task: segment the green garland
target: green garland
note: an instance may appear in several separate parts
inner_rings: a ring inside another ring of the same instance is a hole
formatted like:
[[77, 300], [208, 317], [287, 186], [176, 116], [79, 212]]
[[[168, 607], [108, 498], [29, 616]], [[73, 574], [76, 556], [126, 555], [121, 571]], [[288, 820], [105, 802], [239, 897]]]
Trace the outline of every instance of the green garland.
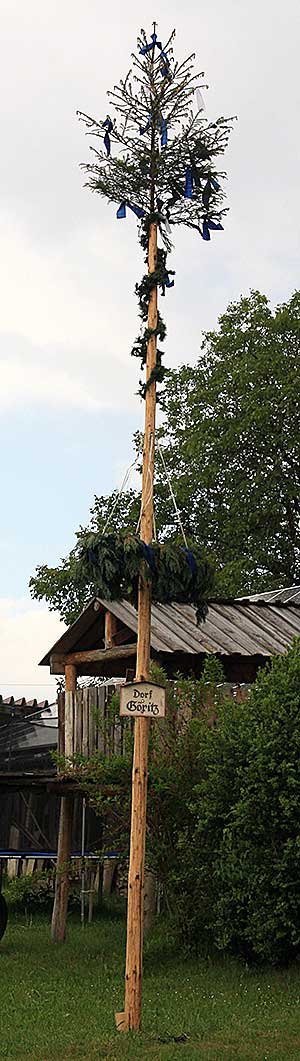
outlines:
[[105, 535], [97, 534], [89, 535], [81, 555], [80, 563], [81, 573], [94, 594], [112, 600], [127, 599], [137, 608], [139, 576], [142, 572], [146, 580], [151, 583], [152, 601], [164, 604], [175, 602], [195, 605], [198, 623], [205, 618], [207, 611], [207, 599], [213, 588], [213, 573], [211, 565], [205, 558], [199, 546], [194, 546], [192, 552], [175, 543], [153, 543], [149, 548], [135, 535], [118, 535], [110, 533]]
[[[148, 322], [148, 313], [149, 299], [153, 289], [159, 286], [163, 295], [165, 294], [165, 283], [168, 272], [166, 263], [169, 244], [168, 249], [158, 248], [157, 253], [157, 264], [155, 272], [144, 274], [140, 283], [135, 285], [135, 293], [139, 302], [139, 313], [143, 322]], [[131, 356], [140, 357], [142, 370], [146, 364], [148, 341], [152, 336], [156, 336], [160, 342], [164, 342], [167, 332], [165, 323], [158, 310], [157, 319], [157, 327], [151, 330], [147, 325], [135, 341], [131, 351]], [[157, 354], [156, 363], [146, 383], [140, 380], [139, 393], [144, 400], [147, 391], [153, 382], [161, 383], [168, 371], [162, 363], [163, 351], [157, 348]], [[148, 242], [150, 226], [153, 222], [160, 224], [160, 214], [152, 212], [140, 223], [139, 239], [147, 260], [148, 250]], [[159, 401], [159, 394], [156, 399]]]

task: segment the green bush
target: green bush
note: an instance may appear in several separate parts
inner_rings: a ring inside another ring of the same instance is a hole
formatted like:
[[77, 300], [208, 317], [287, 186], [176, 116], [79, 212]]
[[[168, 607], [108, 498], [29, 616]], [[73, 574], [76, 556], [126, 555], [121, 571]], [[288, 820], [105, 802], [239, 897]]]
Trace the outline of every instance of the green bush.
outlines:
[[[207, 658], [200, 682], [178, 675], [175, 682], [169, 682], [163, 672], [153, 666], [153, 678], [167, 685], [167, 717], [151, 726], [149, 746], [149, 777], [147, 815], [147, 860], [159, 877], [168, 910], [173, 914], [186, 944], [202, 952], [215, 948], [234, 951], [248, 957], [276, 963], [293, 959], [300, 950], [300, 647], [297, 641], [285, 656], [274, 657], [269, 667], [260, 672], [247, 700], [241, 703], [225, 697], [221, 664], [213, 657]], [[130, 731], [126, 758], [97, 756], [82, 767], [82, 784], [103, 822], [105, 848], [114, 847], [126, 855], [129, 847], [132, 737]]]
[[[54, 888], [55, 870], [37, 871], [32, 874], [26, 875], [7, 881], [3, 890], [9, 907], [17, 913], [24, 913], [33, 912], [39, 910], [50, 910], [53, 904], [54, 892]], [[70, 890], [70, 903], [71, 907], [78, 905], [80, 900], [79, 891], [73, 884]]]
[[247, 701], [241, 704], [228, 700], [219, 706], [218, 719], [213, 729], [202, 728], [194, 747], [195, 760], [194, 767], [198, 776], [188, 798], [184, 823], [178, 835], [175, 856], [173, 851], [172, 882], [177, 913], [186, 941], [199, 948], [213, 944], [222, 949], [233, 949], [248, 956], [275, 962], [290, 960], [300, 952], [300, 645], [297, 641], [287, 655], [274, 657], [270, 667], [260, 672]]
[[4, 891], [6, 900], [10, 908], [17, 912], [25, 912], [39, 908], [47, 908], [53, 900], [53, 871], [38, 871], [35, 873], [14, 878], [7, 882]]

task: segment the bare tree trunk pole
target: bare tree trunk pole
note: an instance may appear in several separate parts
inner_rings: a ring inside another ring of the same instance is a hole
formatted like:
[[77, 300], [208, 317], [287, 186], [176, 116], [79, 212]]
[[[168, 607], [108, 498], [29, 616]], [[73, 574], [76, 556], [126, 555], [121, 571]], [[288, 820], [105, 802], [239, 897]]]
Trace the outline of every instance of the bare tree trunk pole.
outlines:
[[[130, 857], [128, 884], [127, 936], [125, 984], [125, 1012], [115, 1016], [119, 1030], [137, 1030], [141, 1029], [144, 897], [145, 852], [149, 729], [150, 720], [140, 716], [134, 720], [134, 754], [133, 758]], [[156, 402], [156, 385], [154, 380], [146, 391], [145, 404], [145, 422], [142, 479], [141, 539], [148, 544], [152, 542], [153, 524], [153, 488]], [[147, 579], [146, 568], [140, 575], [138, 602], [138, 626], [136, 680], [149, 680], [151, 621], [151, 583]], [[157, 224], [153, 221], [150, 225], [148, 252], [148, 273], [154, 273], [157, 263]], [[156, 364], [157, 354], [157, 340], [154, 334], [148, 341], [146, 372], [147, 382]], [[151, 289], [148, 311], [148, 329], [157, 329], [157, 285]]]
[[[56, 876], [55, 881], [55, 894], [52, 917], [51, 930], [51, 938], [53, 943], [65, 942], [69, 888], [69, 869], [71, 853], [74, 800], [73, 796], [66, 796], [61, 796]], [[76, 690], [77, 678], [75, 665], [65, 665], [65, 692], [72, 692]]]

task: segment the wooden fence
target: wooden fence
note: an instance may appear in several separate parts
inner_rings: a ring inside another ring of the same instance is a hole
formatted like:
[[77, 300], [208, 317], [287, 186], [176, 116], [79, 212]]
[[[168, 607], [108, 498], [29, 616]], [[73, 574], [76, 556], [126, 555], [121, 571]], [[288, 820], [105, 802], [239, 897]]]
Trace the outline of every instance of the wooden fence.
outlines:
[[[98, 751], [109, 759], [113, 754], [123, 755], [125, 751], [125, 735], [127, 730], [133, 726], [133, 720], [126, 718], [119, 718], [118, 709], [114, 713], [111, 707], [112, 696], [118, 690], [118, 686], [108, 685], [97, 687], [90, 687], [80, 688], [73, 692], [60, 693], [58, 700], [58, 753], [66, 758], [71, 759], [77, 754], [87, 757], [91, 757]], [[224, 696], [229, 696], [241, 701], [248, 698], [250, 686], [245, 685], [241, 687], [226, 683], [221, 687]], [[182, 703], [173, 725], [180, 725], [189, 719], [191, 712], [189, 704]], [[209, 724], [212, 724], [216, 717], [214, 703], [210, 696], [208, 690], [207, 707]]]
[[68, 692], [59, 695], [58, 704], [58, 753], [70, 759], [77, 754], [91, 758], [97, 751], [109, 758], [113, 754], [124, 755], [125, 721], [128, 730], [128, 721], [120, 718], [117, 712], [114, 714], [110, 706], [112, 697], [116, 689], [113, 685], [96, 687], [79, 688], [74, 692]]

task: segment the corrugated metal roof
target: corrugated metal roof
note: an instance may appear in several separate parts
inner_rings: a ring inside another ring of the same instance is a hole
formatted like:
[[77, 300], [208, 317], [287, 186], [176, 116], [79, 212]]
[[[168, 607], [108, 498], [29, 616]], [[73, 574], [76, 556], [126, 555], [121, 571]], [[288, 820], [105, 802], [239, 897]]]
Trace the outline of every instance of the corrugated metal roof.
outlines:
[[[180, 653], [191, 655], [213, 653], [223, 656], [237, 655], [267, 657], [275, 653], [283, 653], [291, 644], [294, 636], [300, 636], [300, 607], [295, 603], [283, 602], [276, 599], [276, 603], [266, 601], [264, 594], [256, 597], [222, 601], [214, 600], [209, 603], [208, 613], [204, 622], [197, 626], [195, 609], [191, 606], [175, 604], [165, 605], [153, 603], [151, 615], [151, 647], [154, 652], [163, 654]], [[49, 665], [52, 653], [60, 654], [83, 649], [82, 638], [86, 649], [95, 647], [96, 618], [99, 635], [99, 612], [109, 609], [130, 632], [137, 634], [137, 611], [128, 601], [110, 601], [94, 598], [79, 618], [59, 640], [41, 661], [41, 665]]]
[[252, 595], [248, 598], [244, 597], [238, 599], [243, 600], [249, 599], [251, 601], [256, 602], [262, 600], [269, 603], [286, 603], [300, 604], [300, 588], [299, 584], [294, 586], [265, 592]]

